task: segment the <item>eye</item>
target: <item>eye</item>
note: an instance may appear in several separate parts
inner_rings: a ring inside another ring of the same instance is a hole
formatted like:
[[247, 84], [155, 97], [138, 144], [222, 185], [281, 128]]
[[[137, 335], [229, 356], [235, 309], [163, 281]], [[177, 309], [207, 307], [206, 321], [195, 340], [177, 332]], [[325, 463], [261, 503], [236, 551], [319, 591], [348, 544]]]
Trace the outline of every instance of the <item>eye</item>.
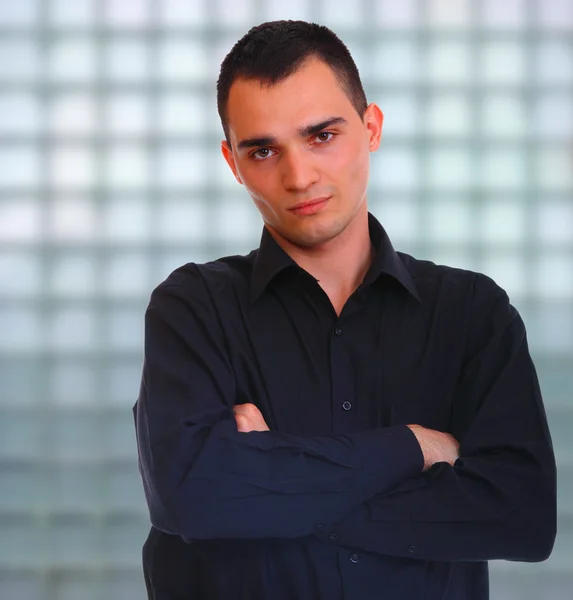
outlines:
[[264, 160], [270, 156], [272, 152], [271, 149], [267, 148], [260, 148], [252, 153], [250, 156], [253, 160]]
[[322, 143], [325, 143], [331, 141], [331, 140], [334, 136], [333, 132], [323, 131], [316, 135], [316, 139]]

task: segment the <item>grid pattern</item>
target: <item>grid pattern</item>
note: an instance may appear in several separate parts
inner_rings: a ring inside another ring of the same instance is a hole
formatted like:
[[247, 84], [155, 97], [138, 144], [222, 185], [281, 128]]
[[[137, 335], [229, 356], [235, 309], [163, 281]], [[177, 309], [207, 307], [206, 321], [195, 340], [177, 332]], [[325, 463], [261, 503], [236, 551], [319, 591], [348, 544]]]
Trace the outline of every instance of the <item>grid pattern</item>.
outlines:
[[131, 408], [137, 394], [142, 361], [143, 315], [151, 290], [180, 264], [249, 251], [259, 243], [261, 219], [219, 155], [221, 129], [216, 112], [215, 83], [222, 57], [252, 24], [276, 18], [300, 18], [328, 24], [347, 43], [359, 66], [369, 99], [379, 103], [386, 116], [382, 148], [373, 159], [369, 203], [399, 249], [438, 262], [485, 272], [505, 288], [524, 318], [542, 386], [560, 468], [559, 535], [552, 559], [540, 565], [492, 564], [492, 597], [513, 600], [565, 598], [572, 583], [573, 543], [573, 406], [573, 202], [573, 3], [568, 0], [289, 0], [226, 0], [3, 0], [0, 4], [0, 533], [0, 597], [15, 600], [141, 599], [144, 595], [139, 553], [149, 525], [137, 468]]

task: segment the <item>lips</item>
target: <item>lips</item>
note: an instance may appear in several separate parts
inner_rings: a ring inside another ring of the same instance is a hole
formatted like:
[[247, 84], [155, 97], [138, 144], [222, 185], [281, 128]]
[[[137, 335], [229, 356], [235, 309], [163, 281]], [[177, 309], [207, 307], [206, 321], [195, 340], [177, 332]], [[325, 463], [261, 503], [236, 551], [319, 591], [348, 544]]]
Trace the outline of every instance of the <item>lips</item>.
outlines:
[[299, 203], [290, 209], [292, 213], [298, 216], [302, 216], [313, 215], [321, 211], [327, 204], [330, 198], [331, 197], [325, 197], [323, 198], [318, 198], [311, 201]]

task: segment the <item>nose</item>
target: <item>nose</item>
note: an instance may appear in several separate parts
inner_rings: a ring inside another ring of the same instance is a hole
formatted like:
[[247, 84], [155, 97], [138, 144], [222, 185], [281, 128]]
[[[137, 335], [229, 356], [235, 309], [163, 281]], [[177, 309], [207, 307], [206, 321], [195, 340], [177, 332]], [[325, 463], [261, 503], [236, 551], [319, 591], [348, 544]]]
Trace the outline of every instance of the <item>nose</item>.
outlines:
[[284, 188], [288, 191], [301, 192], [306, 190], [319, 180], [318, 172], [313, 162], [313, 157], [307, 152], [291, 150], [284, 153], [282, 159], [282, 178]]

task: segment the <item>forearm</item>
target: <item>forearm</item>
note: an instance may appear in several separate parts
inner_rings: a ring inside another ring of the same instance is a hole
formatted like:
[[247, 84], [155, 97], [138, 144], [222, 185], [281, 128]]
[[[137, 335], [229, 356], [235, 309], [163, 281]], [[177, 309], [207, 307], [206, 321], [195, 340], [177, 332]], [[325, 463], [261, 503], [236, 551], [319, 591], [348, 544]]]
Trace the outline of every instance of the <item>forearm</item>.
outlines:
[[407, 427], [400, 426], [330, 437], [303, 438], [271, 431], [239, 433], [233, 419], [220, 412], [202, 416], [199, 424], [181, 423], [167, 435], [151, 437], [144, 399], [140, 398], [135, 416], [141, 470], [152, 522], [159, 529], [182, 536], [186, 539], [297, 537], [314, 533], [318, 523], [337, 520], [375, 494], [391, 488], [422, 470], [423, 458], [415, 437]]
[[532, 561], [544, 560], [550, 553], [554, 542], [556, 523], [555, 473], [551, 450], [537, 450], [535, 462], [528, 463], [504, 457], [459, 460], [454, 468], [442, 462], [429, 472], [416, 477], [388, 494], [375, 496], [329, 527], [327, 533], [336, 532], [340, 544], [386, 555], [442, 561], [475, 561], [497, 559]]

